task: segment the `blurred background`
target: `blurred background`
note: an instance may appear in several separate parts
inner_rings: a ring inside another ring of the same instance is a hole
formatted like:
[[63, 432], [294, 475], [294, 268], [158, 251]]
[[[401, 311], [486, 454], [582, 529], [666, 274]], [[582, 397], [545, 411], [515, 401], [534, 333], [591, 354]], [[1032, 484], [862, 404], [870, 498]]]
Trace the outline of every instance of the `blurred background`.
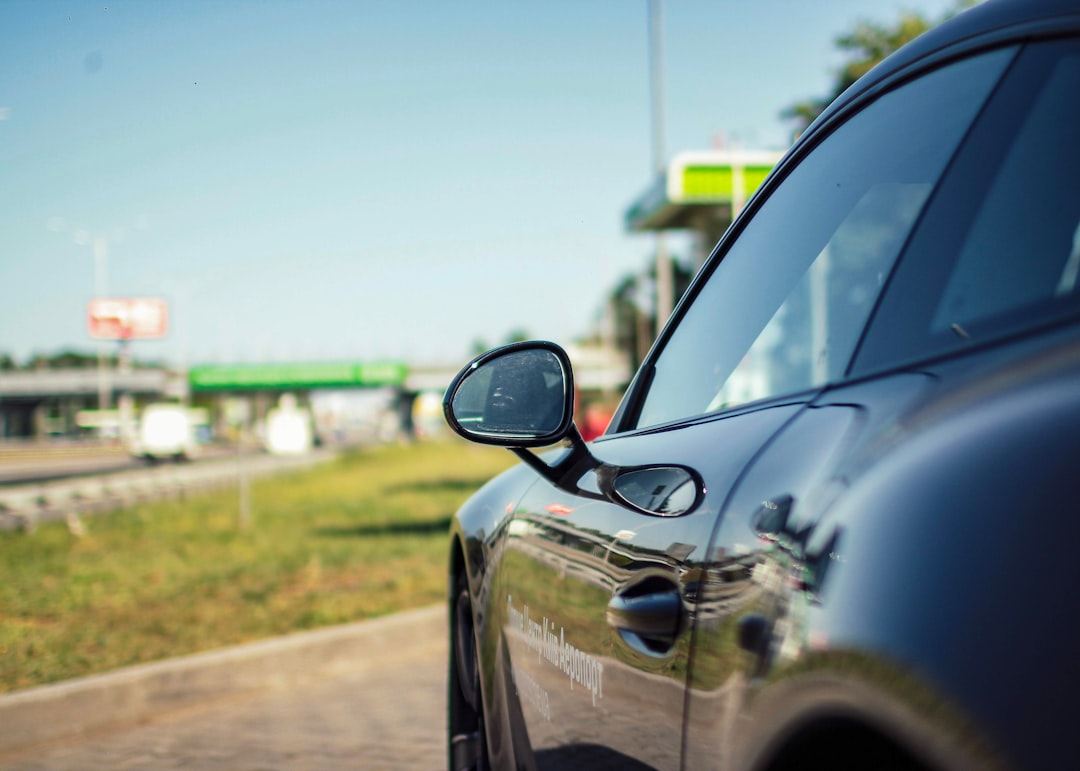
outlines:
[[146, 458], [195, 455], [201, 448], [247, 440], [284, 455], [324, 444], [420, 437], [442, 431], [438, 400], [453, 373], [476, 352], [514, 339], [547, 338], [567, 347], [576, 366], [586, 432], [597, 433], [685, 286], [731, 220], [813, 114], [865, 66], [961, 7], [955, 0], [802, 0], [639, 2], [452, 3], [260, 2], [7, 1], [0, 5], [0, 435], [2, 443], [94, 441], [111, 443]]
[[[446, 598], [446, 535], [455, 509], [486, 481], [517, 461], [511, 453], [450, 438], [441, 414], [441, 396], [458, 368], [486, 348], [531, 337], [549, 339], [567, 348], [575, 369], [579, 427], [588, 439], [602, 432], [632, 375], [704, 258], [802, 129], [848, 83], [900, 45], [970, 4], [970, 0], [670, 0], [548, 0], [543, 3], [321, 0], [153, 2], [146, 0], [2, 0], [0, 9], [0, 694], [147, 662], [435, 605]], [[436, 689], [422, 698], [435, 717], [401, 722], [432, 727], [426, 747], [441, 758], [440, 666], [409, 673]], [[219, 722], [242, 753], [259, 744]], [[0, 763], [19, 735], [0, 730]], [[415, 742], [390, 733], [394, 758]], [[341, 715], [353, 715], [357, 690], [350, 686]], [[52, 713], [40, 725], [66, 728]]]

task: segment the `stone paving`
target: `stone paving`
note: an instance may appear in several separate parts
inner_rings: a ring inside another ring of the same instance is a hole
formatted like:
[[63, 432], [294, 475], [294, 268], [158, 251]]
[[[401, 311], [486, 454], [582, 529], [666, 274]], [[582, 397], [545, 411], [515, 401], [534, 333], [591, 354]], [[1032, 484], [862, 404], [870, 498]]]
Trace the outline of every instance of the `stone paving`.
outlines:
[[117, 769], [198, 769], [208, 771], [255, 771], [265, 769], [301, 769], [315, 771], [335, 769], [445, 769], [445, 721], [446, 641], [435, 634], [421, 644], [391, 648], [345, 671], [212, 704], [194, 706], [126, 728], [57, 741], [0, 757], [0, 769], [26, 771], [101, 771]]

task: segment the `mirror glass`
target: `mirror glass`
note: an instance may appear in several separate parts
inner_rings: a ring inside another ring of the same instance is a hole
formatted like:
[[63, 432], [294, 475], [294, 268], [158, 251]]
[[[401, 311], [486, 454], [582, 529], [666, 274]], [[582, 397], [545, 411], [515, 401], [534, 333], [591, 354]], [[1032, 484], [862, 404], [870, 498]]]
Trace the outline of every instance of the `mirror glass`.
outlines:
[[478, 436], [516, 438], [538, 438], [557, 432], [566, 419], [568, 381], [559, 358], [551, 351], [543, 349], [527, 349], [512, 352], [480, 364], [462, 380], [452, 398], [451, 406], [455, 418], [465, 431]]
[[613, 483], [613, 489], [617, 496], [633, 507], [653, 515], [671, 517], [680, 516], [693, 509], [699, 498], [699, 487], [693, 475], [685, 468], [674, 466], [655, 467], [631, 470], [619, 475]]

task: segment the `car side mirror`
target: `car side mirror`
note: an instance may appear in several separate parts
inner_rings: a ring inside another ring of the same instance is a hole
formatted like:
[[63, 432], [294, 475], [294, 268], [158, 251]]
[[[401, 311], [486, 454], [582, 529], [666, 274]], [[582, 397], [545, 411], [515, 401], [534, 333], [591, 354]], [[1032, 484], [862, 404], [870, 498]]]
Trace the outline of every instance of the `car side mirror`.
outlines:
[[[574, 391], [572, 366], [564, 350], [551, 342], [537, 341], [506, 345], [479, 356], [458, 373], [449, 386], [442, 402], [447, 424], [460, 436], [475, 442], [506, 447], [558, 488], [590, 499], [607, 500], [650, 516], [675, 517], [692, 512], [704, 497], [704, 484], [697, 472], [684, 466], [668, 465], [622, 467], [602, 462], [593, 455], [573, 421]], [[568, 443], [570, 450], [550, 463], [532, 453], [528, 448], [546, 447], [562, 442]], [[597, 491], [580, 487], [581, 480], [594, 471]]]
[[571, 365], [564, 351], [554, 344], [537, 342], [505, 346], [478, 357], [459, 373], [450, 386], [444, 400], [444, 413], [449, 424], [458, 434], [476, 442], [514, 448], [549, 446], [563, 440], [572, 425], [574, 396]]

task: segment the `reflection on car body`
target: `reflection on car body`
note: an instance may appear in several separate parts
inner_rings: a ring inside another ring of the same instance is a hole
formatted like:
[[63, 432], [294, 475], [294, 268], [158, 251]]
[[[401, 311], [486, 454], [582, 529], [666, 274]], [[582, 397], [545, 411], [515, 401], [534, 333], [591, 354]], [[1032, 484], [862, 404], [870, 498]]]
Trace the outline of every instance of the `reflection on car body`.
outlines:
[[1080, 758], [1080, 736], [1072, 725], [1080, 676], [1078, 608], [1080, 519], [1073, 514], [1080, 443], [1080, 164], [1080, 6], [1074, 0], [988, 1], [915, 41], [850, 89], [799, 140], [718, 245], [632, 382], [605, 435], [586, 445], [572, 422], [573, 372], [562, 349], [544, 342], [514, 344], [478, 357], [450, 386], [444, 404], [450, 425], [469, 439], [509, 447], [525, 462], [484, 486], [455, 516], [451, 534], [450, 764], [454, 768], [798, 768], [1061, 769]]

